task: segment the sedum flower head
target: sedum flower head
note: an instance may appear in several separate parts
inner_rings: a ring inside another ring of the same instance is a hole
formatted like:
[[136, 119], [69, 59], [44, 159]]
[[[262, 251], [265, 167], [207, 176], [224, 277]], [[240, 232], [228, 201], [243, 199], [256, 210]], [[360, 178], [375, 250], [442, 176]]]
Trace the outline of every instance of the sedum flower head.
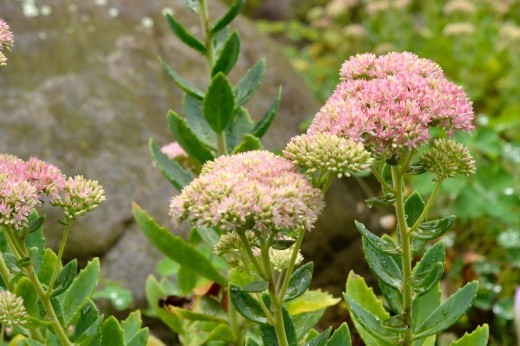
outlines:
[[9, 176], [3, 175], [0, 179], [0, 224], [19, 230], [27, 227], [28, 223], [28, 217], [34, 207], [40, 204], [36, 188], [26, 181], [16, 176]]
[[309, 134], [325, 132], [349, 138], [355, 141], [362, 142], [366, 147], [379, 153], [395, 152], [401, 148], [410, 149], [416, 148], [430, 139], [429, 126], [439, 126], [449, 134], [459, 130], [471, 130], [474, 116], [471, 103], [461, 88], [448, 81], [438, 65], [426, 59], [422, 59], [413, 54], [406, 53], [391, 53], [377, 57], [372, 54], [363, 54], [354, 56], [343, 64], [340, 74], [342, 81], [328, 100], [316, 115], [308, 131]]
[[469, 152], [468, 148], [463, 145], [452, 140], [440, 139], [435, 139], [432, 145], [432, 148], [421, 155], [420, 160], [425, 170], [432, 172], [437, 176], [437, 180], [441, 181], [447, 178], [452, 178], [457, 174], [469, 175], [475, 173], [475, 162]]
[[95, 209], [99, 204], [105, 200], [104, 191], [102, 187], [97, 181], [86, 179], [80, 175], [73, 178], [69, 177], [65, 184], [62, 194], [58, 196], [52, 203], [54, 205], [62, 208], [67, 219], [74, 219], [78, 216], [83, 215]]
[[366, 151], [362, 143], [358, 143], [352, 140], [328, 133], [317, 133], [313, 135], [305, 134], [297, 137], [293, 137], [283, 152], [284, 156], [310, 173], [328, 172], [338, 176], [348, 176], [352, 173], [357, 173], [369, 169], [373, 159], [368, 151]]
[[9, 291], [5, 290], [0, 292], [0, 323], [5, 326], [12, 327], [16, 325], [23, 325], [27, 323], [29, 317], [23, 304], [22, 298], [17, 296]]
[[7, 59], [4, 54], [3, 51], [5, 49], [10, 49], [10, 47], [14, 44], [14, 40], [12, 32], [10, 30], [9, 26], [6, 22], [1, 19], [0, 20], [0, 67], [5, 66], [6, 64]]
[[323, 196], [320, 190], [314, 188], [289, 160], [275, 155], [267, 151], [259, 150], [228, 156], [222, 156], [204, 165], [199, 176], [181, 191], [181, 194], [172, 198], [170, 206], [170, 214], [175, 224], [187, 218], [199, 226], [212, 227], [225, 231], [235, 231], [252, 230], [256, 232], [282, 232], [287, 230], [304, 229], [310, 230], [324, 205]]
[[[272, 266], [274, 270], [281, 271], [287, 269], [290, 263], [291, 256], [294, 249], [294, 246], [283, 250], [279, 250], [271, 248], [269, 250], [270, 261]], [[295, 265], [299, 265], [303, 261], [303, 257], [299, 250], [296, 258]]]
[[[223, 257], [226, 261], [232, 267], [239, 267], [242, 265], [241, 260], [241, 250], [245, 246], [239, 236], [236, 232], [230, 232], [222, 235], [218, 243], [214, 245], [213, 252], [217, 255]], [[258, 240], [255, 235], [253, 231], [246, 231], [245, 234], [247, 241], [247, 246], [252, 249], [258, 246]]]

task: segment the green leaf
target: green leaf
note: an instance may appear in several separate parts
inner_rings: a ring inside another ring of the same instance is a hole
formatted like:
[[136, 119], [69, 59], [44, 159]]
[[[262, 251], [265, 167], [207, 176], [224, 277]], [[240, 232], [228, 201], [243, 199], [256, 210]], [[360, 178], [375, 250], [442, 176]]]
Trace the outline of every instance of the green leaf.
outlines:
[[439, 237], [443, 234], [452, 226], [454, 222], [456, 217], [453, 215], [448, 217], [436, 220], [429, 221], [421, 223], [417, 230], [411, 233], [411, 237], [422, 240], [431, 240], [435, 239]]
[[283, 300], [285, 301], [289, 301], [298, 297], [302, 295], [309, 287], [312, 279], [313, 267], [313, 262], [308, 262], [296, 270], [294, 272], [291, 276], [285, 296]]
[[335, 330], [333, 334], [330, 338], [325, 345], [328, 346], [351, 346], [351, 341], [350, 332], [348, 326], [346, 322], [343, 322], [340, 327]]
[[242, 288], [243, 291], [253, 293], [260, 293], [265, 291], [268, 287], [269, 283], [266, 281], [254, 281], [256, 282], [252, 282], [246, 286]]
[[45, 221], [45, 218], [46, 217], [34, 215], [37, 217], [32, 217], [33, 215], [32, 213], [28, 220], [28, 232], [29, 234], [37, 231], [41, 229]]
[[116, 318], [113, 316], [111, 316], [103, 322], [101, 330], [102, 334], [102, 341], [101, 346], [121, 346], [125, 345], [124, 338], [124, 333]]
[[195, 13], [198, 13], [199, 0], [181, 0], [184, 6], [190, 10]]
[[211, 341], [223, 342], [227, 342], [231, 343], [235, 340], [235, 336], [229, 325], [225, 324], [220, 324], [209, 333], [206, 337], [201, 343], [201, 345], [206, 345]]
[[57, 277], [55, 285], [52, 291], [52, 296], [57, 296], [63, 293], [72, 283], [75, 277], [77, 270], [77, 260], [75, 259], [66, 264], [59, 273]]
[[197, 51], [203, 55], [207, 54], [206, 53], [206, 49], [203, 43], [201, 42], [187, 31], [182, 25], [175, 20], [171, 14], [167, 13], [166, 17], [170, 30], [183, 42], [188, 46], [192, 48]]
[[213, 78], [208, 88], [202, 104], [202, 109], [203, 115], [210, 127], [217, 133], [222, 133], [233, 119], [235, 112], [235, 96], [232, 87], [227, 78], [222, 72], [218, 72]]
[[227, 281], [208, 259], [198, 252], [195, 247], [187, 243], [181, 238], [170, 233], [166, 228], [159, 226], [155, 220], [136, 204], [134, 203], [132, 207], [133, 216], [139, 226], [152, 245], [160, 251], [164, 255], [183, 266], [204, 277], [217, 282], [222, 285], [227, 285]]
[[167, 116], [169, 128], [175, 141], [177, 141], [182, 148], [192, 157], [202, 164], [207, 161], [211, 161], [214, 157], [209, 147], [200, 140], [191, 130], [184, 119], [179, 116], [178, 114], [171, 110], [170, 109]]
[[166, 71], [171, 78], [172, 78], [174, 83], [183, 91], [187, 94], [196, 99], [202, 100], [204, 96], [204, 93], [194, 85], [182, 77], [178, 74], [168, 65], [160, 58], [160, 63]]
[[240, 39], [238, 33], [235, 31], [233, 31], [226, 41], [212, 69], [211, 74], [212, 77], [216, 75], [220, 72], [226, 75], [230, 72], [236, 63], [238, 59], [240, 50]]
[[91, 345], [91, 342], [99, 331], [103, 318], [99, 313], [94, 303], [90, 299], [83, 307], [79, 313], [79, 317], [75, 325], [74, 331], [72, 339], [75, 345]]
[[412, 305], [412, 313], [413, 321], [414, 325], [422, 324], [441, 303], [441, 296], [440, 283], [437, 283], [434, 288], [429, 291], [425, 294], [413, 300]]
[[216, 316], [204, 313], [197, 312], [175, 306], [167, 306], [166, 310], [180, 318], [181, 320], [198, 321], [205, 321], [221, 323], [227, 323], [227, 321], [221, 317]]
[[78, 310], [82, 308], [85, 303], [89, 301], [86, 299], [91, 296], [98, 282], [100, 271], [100, 264], [98, 258], [93, 258], [77, 276], [69, 287], [63, 294], [59, 296], [64, 310], [64, 319], [66, 323], [66, 326], [69, 326], [73, 316]]
[[159, 170], [163, 175], [176, 189], [181, 190], [185, 186], [189, 184], [195, 177], [188, 171], [182, 167], [176, 162], [173, 160], [169, 159], [167, 155], [163, 153], [156, 143], [150, 138], [149, 145], [150, 151], [153, 159], [156, 165]]
[[331, 332], [332, 327], [328, 327], [328, 328], [317, 336], [305, 343], [305, 346], [325, 346], [327, 342], [327, 340]]
[[244, 108], [240, 107], [235, 115], [233, 119], [228, 126], [225, 132], [226, 140], [228, 148], [234, 148], [238, 145], [242, 143], [244, 139], [244, 135], [249, 134], [252, 130], [254, 126], [254, 123], [248, 111]]
[[177, 281], [182, 295], [189, 295], [196, 286], [198, 281], [198, 278], [196, 273], [184, 266], [181, 266], [177, 274]]
[[360, 325], [362, 325], [365, 330], [372, 334], [375, 338], [381, 342], [389, 342], [393, 339], [397, 339], [399, 334], [390, 331], [383, 327], [382, 322], [379, 318], [369, 311], [366, 310], [353, 299], [345, 293], [344, 297], [349, 307], [349, 311], [353, 314]]
[[260, 346], [257, 342], [250, 337], [249, 337], [246, 339], [245, 346]]
[[376, 206], [388, 206], [393, 205], [396, 199], [395, 200], [395, 195], [392, 193], [385, 193], [384, 195], [370, 198], [364, 201], [369, 208], [371, 208], [375, 205]]
[[[291, 317], [285, 308], [282, 307], [283, 320], [287, 341], [289, 346], [297, 346], [298, 343], [297, 340], [295, 328]], [[274, 328], [270, 325], [262, 324], [260, 327], [260, 334], [265, 345], [278, 345], [276, 333]]]
[[244, 3], [244, 0], [235, 0], [235, 1], [226, 14], [217, 21], [211, 29], [211, 33], [215, 34], [216, 33], [224, 28], [237, 16], [241, 9]]
[[46, 346], [46, 345], [39, 342], [35, 340], [27, 338], [24, 338], [24, 339], [20, 341], [22, 342], [16, 345], [29, 346]]
[[410, 227], [416, 222], [423, 211], [425, 206], [425, 204], [422, 198], [418, 192], [414, 191], [405, 201], [405, 207], [406, 221], [408, 226]]
[[[377, 298], [372, 289], [368, 287], [364, 279], [360, 276], [351, 271], [348, 276], [344, 297], [349, 296], [358, 303], [361, 307], [375, 316], [380, 321], [384, 321], [390, 317], [389, 313], [384, 308], [381, 300]], [[357, 330], [364, 342], [368, 346], [385, 346], [394, 345], [392, 342], [381, 340], [372, 335], [371, 332], [364, 327], [357, 318], [355, 314], [351, 314], [352, 319]]]
[[46, 248], [44, 252], [40, 268], [38, 274], [38, 278], [43, 284], [47, 285], [49, 284], [55, 268], [58, 260], [56, 255], [50, 248]]
[[240, 314], [249, 320], [257, 323], [266, 324], [268, 323], [266, 316], [261, 307], [259, 302], [249, 294], [241, 289], [239, 286], [231, 283], [229, 285], [229, 293], [230, 299], [234, 306]]
[[28, 278], [22, 277], [17, 283], [14, 290], [15, 294], [23, 299], [23, 304], [28, 314], [32, 317], [36, 318], [40, 318], [44, 317], [40, 314], [39, 303], [39, 299], [33, 286], [31, 282]]
[[273, 102], [263, 117], [255, 126], [251, 133], [253, 135], [259, 138], [263, 137], [269, 128], [277, 112], [281, 97], [282, 90], [279, 86], [277, 93]]
[[478, 281], [474, 281], [467, 284], [446, 300], [442, 305], [435, 309], [427, 319], [421, 324], [414, 328], [415, 336], [417, 338], [424, 337], [430, 335], [436, 334], [446, 329], [456, 322], [465, 312], [470, 307], [478, 289]]
[[202, 112], [202, 99], [197, 99], [187, 94], [184, 94], [182, 108], [183, 106], [183, 113], [190, 128], [197, 137], [206, 144], [210, 148], [214, 147], [217, 141], [215, 132], [213, 132], [211, 128], [204, 118]]
[[399, 255], [402, 253], [402, 249], [396, 246], [393, 242], [382, 239], [369, 231], [365, 226], [365, 225], [355, 220], [355, 225], [362, 235], [375, 249], [385, 254], [394, 255]]
[[143, 346], [148, 345], [149, 332], [149, 328], [143, 328], [138, 331], [132, 338], [127, 341], [126, 340], [128, 339], [125, 339], [126, 346]]
[[[306, 335], [319, 321], [323, 315], [325, 311], [324, 307], [323, 309], [316, 310], [297, 314], [298, 315], [291, 315], [296, 332], [298, 340], [302, 340]], [[291, 304], [297, 300], [292, 300]]]
[[95, 291], [92, 297], [95, 300], [100, 299], [104, 299], [108, 301], [116, 310], [121, 311], [125, 310], [129, 308], [133, 305], [133, 296], [131, 291], [123, 286], [117, 282], [106, 279], [102, 279], [102, 284], [103, 288]]
[[391, 310], [396, 314], [400, 314], [403, 313], [402, 295], [400, 291], [388, 285], [382, 281], [378, 280], [379, 287], [384, 297], [386, 302]]
[[235, 154], [249, 151], [256, 150], [263, 148], [263, 146], [259, 138], [255, 137], [255, 136], [250, 134], [246, 134], [243, 138], [243, 141], [240, 143], [233, 149], [231, 154]]
[[147, 279], [145, 285], [145, 294], [148, 306], [150, 306], [155, 316], [159, 317], [170, 329], [179, 334], [184, 334], [183, 323], [177, 316], [168, 313], [166, 310], [159, 307], [159, 300], [167, 294], [159, 282], [151, 275]]
[[401, 288], [403, 281], [402, 273], [401, 270], [391, 256], [379, 251], [363, 236], [362, 242], [366, 260], [371, 269], [378, 278], [387, 284], [397, 289]]
[[415, 267], [412, 273], [413, 289], [419, 296], [429, 291], [441, 278], [444, 272], [445, 256], [444, 244], [442, 242], [438, 242], [428, 250], [421, 260]]
[[485, 325], [478, 326], [473, 332], [464, 334], [463, 337], [451, 343], [450, 346], [485, 346], [488, 344], [489, 332], [489, 327], [486, 323]]
[[234, 90], [236, 97], [236, 107], [239, 107], [246, 103], [254, 94], [258, 88], [264, 76], [265, 72], [265, 59], [261, 59], [250, 69], [246, 73], [242, 79], [238, 82], [234, 88]]
[[142, 322], [141, 318], [141, 314], [140, 310], [136, 310], [128, 315], [128, 316], [125, 320], [121, 322], [121, 326], [124, 332], [124, 336], [125, 340], [131, 340], [141, 329]]
[[218, 243], [220, 238], [217, 232], [212, 228], [200, 227], [196, 227], [197, 232], [203, 241], [211, 248], [212, 248]]
[[318, 289], [316, 290], [307, 290], [304, 294], [299, 297], [284, 304], [289, 312], [291, 316], [309, 312], [318, 311], [337, 304], [342, 299], [338, 298], [334, 298], [330, 293], [322, 291]]

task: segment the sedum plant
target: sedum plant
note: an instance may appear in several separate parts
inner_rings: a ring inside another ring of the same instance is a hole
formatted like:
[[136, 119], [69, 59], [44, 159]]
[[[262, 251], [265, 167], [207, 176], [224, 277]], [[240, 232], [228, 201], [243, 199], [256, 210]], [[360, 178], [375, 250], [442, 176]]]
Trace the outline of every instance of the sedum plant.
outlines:
[[[160, 266], [164, 279], [149, 278], [146, 289], [151, 311], [168, 325], [185, 345], [220, 343], [239, 345], [351, 345], [350, 333], [346, 322], [334, 331], [330, 327], [320, 333], [314, 329], [325, 307], [338, 302], [324, 292], [309, 290], [313, 268], [312, 262], [305, 263], [299, 251], [306, 232], [311, 230], [324, 206], [324, 197], [333, 178], [371, 171], [381, 184], [383, 194], [366, 200], [369, 205], [393, 205], [397, 222], [395, 234], [379, 236], [369, 231], [362, 223], [355, 223], [363, 238], [363, 247], [367, 262], [379, 281], [380, 297], [355, 272], [349, 274], [344, 295], [354, 325], [366, 345], [433, 345], [437, 335], [456, 323], [471, 305], [478, 287], [477, 282], [471, 282], [441, 302], [440, 280], [445, 266], [444, 244], [437, 239], [454, 223], [454, 215], [432, 221], [427, 216], [442, 183], [460, 174], [474, 174], [475, 164], [467, 148], [449, 138], [457, 131], [472, 131], [473, 112], [471, 103], [461, 88], [447, 80], [437, 64], [410, 53], [391, 53], [380, 57], [370, 54], [358, 55], [346, 61], [340, 71], [341, 81], [333, 94], [314, 118], [307, 133], [292, 139], [280, 156], [261, 149], [260, 138], [268, 128], [277, 107], [279, 94], [262, 120], [255, 126], [243, 105], [256, 89], [263, 73], [263, 63], [257, 64], [233, 87], [226, 76], [238, 58], [238, 33], [229, 33], [228, 26], [243, 4], [238, 0], [222, 18], [210, 24], [205, 0], [185, 2], [201, 19], [202, 40], [193, 36], [168, 14], [166, 18], [174, 34], [206, 59], [210, 81], [205, 93], [194, 87], [163, 62], [165, 69], [184, 92], [183, 116], [169, 110], [168, 121], [174, 142], [161, 148], [152, 140], [150, 148], [157, 167], [181, 193], [170, 200], [170, 215], [176, 227], [186, 220], [193, 226], [187, 241], [170, 233], [135, 204], [134, 217], [150, 241], [169, 259]], [[433, 175], [434, 191], [425, 202], [418, 192], [410, 191], [406, 176], [425, 173]], [[451, 345], [486, 345], [489, 328], [485, 325], [455, 341]]]
[[[122, 323], [113, 317], [105, 318], [98, 310], [92, 299], [100, 274], [99, 258], [92, 259], [79, 273], [76, 258], [63, 265], [62, 257], [73, 222], [78, 218], [95, 209], [105, 200], [104, 191], [97, 181], [87, 179], [81, 176], [67, 178], [56, 166], [33, 157], [25, 161], [13, 155], [0, 154], [0, 341], [2, 345], [7, 334], [13, 345], [122, 345], [146, 345], [149, 329], [141, 327], [140, 311], [131, 314]], [[58, 254], [46, 247], [43, 227], [46, 221], [45, 216], [40, 216], [37, 210], [45, 203], [61, 210], [62, 216], [58, 221], [64, 227]], [[13, 45], [13, 36], [7, 24], [0, 19], [0, 64], [6, 65], [5, 50]]]

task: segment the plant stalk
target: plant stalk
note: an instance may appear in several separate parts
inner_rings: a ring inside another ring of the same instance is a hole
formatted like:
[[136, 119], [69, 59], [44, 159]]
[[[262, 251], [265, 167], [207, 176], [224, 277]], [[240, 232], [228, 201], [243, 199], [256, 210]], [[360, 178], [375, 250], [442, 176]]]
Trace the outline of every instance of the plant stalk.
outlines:
[[412, 330], [413, 325], [412, 312], [412, 262], [410, 238], [407, 225], [404, 204], [404, 180], [400, 170], [399, 166], [391, 166], [393, 186], [396, 200], [394, 205], [398, 223], [398, 232], [400, 239], [402, 250], [402, 260], [403, 282], [402, 290], [403, 300], [403, 308], [404, 320], [407, 327], [404, 333], [402, 345], [407, 346], [411, 346], [413, 337]]
[[48, 296], [50, 296], [54, 287], [55, 281], [57, 277], [59, 271], [64, 250], [70, 231], [71, 227], [71, 222], [67, 220], [60, 244], [56, 264], [54, 269], [52, 275], [46, 294]]

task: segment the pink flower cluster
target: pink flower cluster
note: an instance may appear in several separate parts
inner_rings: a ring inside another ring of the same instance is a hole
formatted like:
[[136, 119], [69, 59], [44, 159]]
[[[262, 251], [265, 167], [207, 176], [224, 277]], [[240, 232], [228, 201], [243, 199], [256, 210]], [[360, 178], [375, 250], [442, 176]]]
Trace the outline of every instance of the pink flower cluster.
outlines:
[[71, 214], [76, 215], [81, 215], [88, 211], [92, 210], [104, 199], [103, 190], [95, 181], [88, 181], [81, 177], [67, 179], [60, 169], [53, 165], [33, 157], [26, 161], [12, 155], [0, 154], [0, 225], [4, 225], [18, 230], [27, 227], [28, 216], [33, 209], [42, 203], [43, 196], [47, 196], [51, 204], [62, 208], [65, 212], [67, 217]]
[[181, 194], [172, 198], [170, 206], [170, 214], [175, 224], [189, 217], [197, 226], [214, 227], [223, 231], [241, 231], [252, 230], [256, 232], [279, 232], [304, 228], [310, 230], [324, 206], [323, 194], [312, 186], [290, 161], [266, 151], [260, 150], [229, 156], [223, 156], [205, 164], [199, 176], [182, 190]]
[[4, 54], [3, 51], [4, 49], [8, 49], [14, 44], [14, 40], [13, 35], [7, 23], [1, 19], [0, 20], [0, 67], [5, 66], [6, 64], [7, 59]]
[[363, 54], [355, 56], [345, 62], [340, 71], [341, 81], [332, 95], [317, 114], [308, 131], [309, 134], [326, 132], [346, 137], [365, 144], [365, 147], [380, 153], [394, 153], [400, 149], [411, 149], [416, 148], [430, 139], [429, 126], [439, 126], [449, 134], [459, 130], [472, 130], [474, 114], [471, 103], [462, 89], [446, 79], [440, 67], [430, 60], [422, 59], [411, 53], [392, 53], [377, 57], [372, 54]]
[[187, 154], [181, 146], [176, 142], [172, 142], [168, 144], [161, 147], [161, 151], [170, 159], [174, 159], [180, 157], [184, 157], [188, 156]]
[[60, 190], [65, 186], [65, 177], [58, 168], [50, 164], [34, 158], [24, 161], [12, 155], [0, 154], [0, 224], [14, 227], [16, 230], [27, 226], [27, 218], [32, 209], [41, 203], [40, 199], [42, 195], [46, 195], [52, 201], [56, 199]]

